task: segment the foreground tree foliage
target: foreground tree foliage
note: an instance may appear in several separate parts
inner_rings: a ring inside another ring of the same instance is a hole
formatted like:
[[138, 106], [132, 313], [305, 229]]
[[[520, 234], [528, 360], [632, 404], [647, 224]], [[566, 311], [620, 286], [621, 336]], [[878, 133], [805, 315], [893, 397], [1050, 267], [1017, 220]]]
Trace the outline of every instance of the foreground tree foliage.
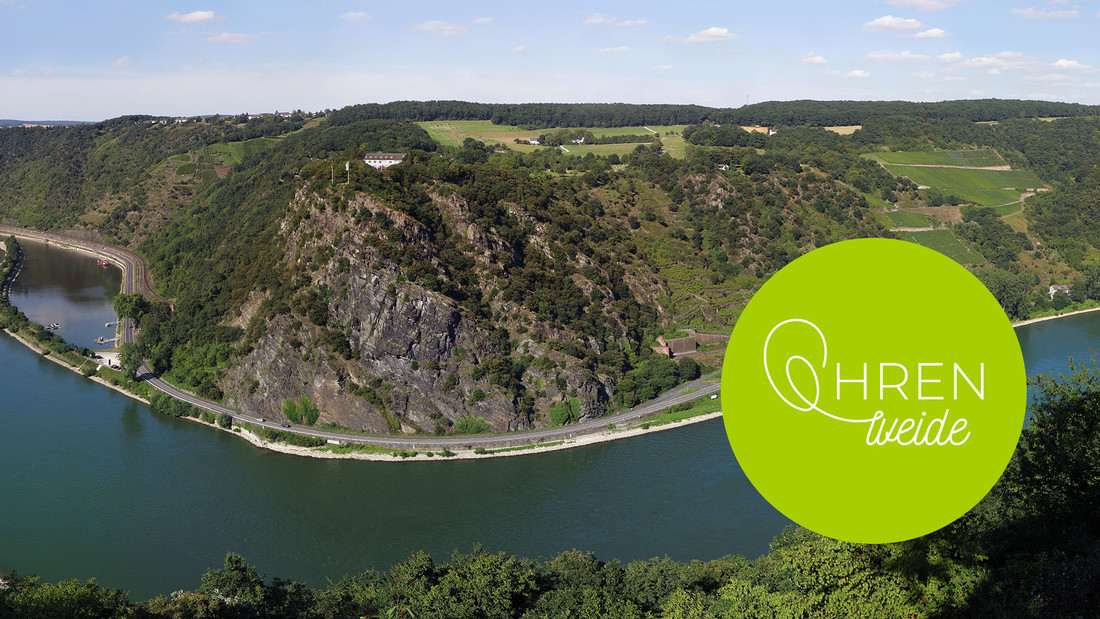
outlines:
[[789, 526], [771, 543], [771, 552], [753, 561], [736, 555], [709, 561], [675, 561], [666, 557], [620, 564], [575, 549], [539, 562], [475, 547], [440, 564], [421, 551], [385, 573], [370, 571], [339, 579], [318, 590], [278, 578], [268, 580], [238, 555], [228, 554], [222, 567], [203, 574], [197, 589], [143, 602], [131, 601], [125, 592], [75, 580], [54, 584], [14, 575], [0, 591], [0, 617], [422, 617], [483, 618], [588, 617], [596, 618], [875, 617], [978, 616], [1005, 617], [1094, 616], [1100, 601], [1100, 417], [1100, 367], [1071, 365], [1071, 375], [1038, 379], [1031, 419], [1005, 475], [977, 508], [942, 531], [901, 544], [871, 545], [840, 542]]

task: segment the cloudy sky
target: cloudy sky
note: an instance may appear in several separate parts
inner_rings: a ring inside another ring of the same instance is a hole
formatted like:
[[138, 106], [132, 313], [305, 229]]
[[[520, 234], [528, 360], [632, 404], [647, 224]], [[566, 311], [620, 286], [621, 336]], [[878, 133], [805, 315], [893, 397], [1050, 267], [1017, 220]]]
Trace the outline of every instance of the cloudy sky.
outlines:
[[127, 114], [185, 115], [340, 108], [353, 103], [416, 99], [457, 99], [490, 102], [670, 102], [736, 107], [748, 102], [799, 99], [897, 99], [927, 101], [984, 97], [1040, 99], [1100, 104], [1100, 0], [860, 0], [828, 3], [819, 0], [624, 2], [369, 2], [358, 0], [181, 2], [174, 0], [0, 0], [0, 118], [97, 120]]

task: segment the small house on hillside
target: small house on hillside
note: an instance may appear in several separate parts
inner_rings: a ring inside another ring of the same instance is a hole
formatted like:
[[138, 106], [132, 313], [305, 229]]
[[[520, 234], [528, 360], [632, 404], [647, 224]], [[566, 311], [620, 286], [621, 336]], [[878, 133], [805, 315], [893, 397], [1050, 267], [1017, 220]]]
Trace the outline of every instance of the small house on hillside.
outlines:
[[366, 153], [364, 156], [364, 162], [369, 165], [377, 169], [383, 169], [401, 162], [405, 158], [405, 153]]
[[721, 334], [712, 334], [698, 333], [692, 329], [682, 329], [688, 335], [685, 337], [665, 339], [662, 335], [657, 338], [657, 346], [652, 347], [653, 351], [671, 358], [697, 353], [699, 344], [725, 343], [729, 341], [729, 335]]
[[1060, 291], [1065, 292], [1072, 300], [1072, 295], [1070, 292], [1070, 286], [1063, 284], [1059, 284], [1057, 285], [1050, 285], [1048, 292], [1049, 298], [1053, 301], [1055, 294]]

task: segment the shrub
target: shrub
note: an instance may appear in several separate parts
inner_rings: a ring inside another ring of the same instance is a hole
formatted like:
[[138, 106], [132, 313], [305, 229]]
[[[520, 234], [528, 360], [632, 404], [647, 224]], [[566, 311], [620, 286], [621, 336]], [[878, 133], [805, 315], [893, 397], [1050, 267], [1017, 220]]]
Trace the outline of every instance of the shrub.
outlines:
[[477, 434], [487, 432], [490, 430], [489, 424], [481, 417], [466, 416], [459, 420], [454, 427], [455, 434]]

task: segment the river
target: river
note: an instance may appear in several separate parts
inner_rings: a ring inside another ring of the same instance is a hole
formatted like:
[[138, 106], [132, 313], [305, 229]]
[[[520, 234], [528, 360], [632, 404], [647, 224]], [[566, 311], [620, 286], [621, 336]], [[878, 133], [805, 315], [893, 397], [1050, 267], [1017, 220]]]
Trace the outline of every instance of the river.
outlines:
[[[734, 461], [720, 420], [589, 447], [537, 455], [461, 462], [383, 463], [298, 458], [262, 450], [225, 433], [153, 413], [143, 405], [43, 359], [11, 338], [0, 337], [0, 488], [5, 526], [0, 538], [0, 569], [39, 575], [46, 580], [96, 577], [100, 584], [129, 590], [136, 600], [197, 586], [204, 570], [220, 566], [227, 551], [243, 554], [263, 574], [301, 580], [312, 586], [370, 568], [384, 570], [421, 548], [443, 561], [456, 549], [469, 551], [474, 544], [527, 557], [549, 557], [574, 547], [624, 561], [667, 555], [677, 559], [708, 559], [730, 554], [759, 555], [788, 521], [761, 499]], [[86, 346], [112, 317], [109, 298], [120, 284], [118, 269], [100, 269], [90, 257], [26, 241], [27, 268], [20, 277], [12, 299], [35, 322], [61, 322], [63, 337]]]
[[[204, 570], [220, 566], [227, 551], [243, 554], [262, 574], [297, 579], [313, 586], [370, 568], [384, 570], [417, 549], [428, 550], [438, 561], [480, 542], [486, 549], [535, 558], [577, 548], [625, 561], [667, 555], [679, 560], [716, 558], [730, 553], [757, 557], [788, 521], [758, 496], [734, 460], [720, 420], [593, 446], [532, 456], [458, 462], [394, 463], [307, 459], [264, 451], [225, 433], [153, 413], [143, 405], [47, 361], [10, 338], [0, 336], [0, 480], [4, 525], [0, 541], [0, 569], [36, 574], [49, 581], [96, 577], [101, 585], [127, 589], [136, 600], [197, 586]], [[121, 282], [117, 268], [100, 269], [93, 258], [27, 241], [27, 265], [13, 293], [13, 301], [36, 322], [60, 322], [62, 335], [81, 346], [107, 331], [102, 324], [113, 319], [110, 300]], [[1017, 330], [1030, 375], [1065, 369], [1068, 355], [1087, 361], [1092, 343], [1100, 341], [1100, 312], [1030, 325]]]

